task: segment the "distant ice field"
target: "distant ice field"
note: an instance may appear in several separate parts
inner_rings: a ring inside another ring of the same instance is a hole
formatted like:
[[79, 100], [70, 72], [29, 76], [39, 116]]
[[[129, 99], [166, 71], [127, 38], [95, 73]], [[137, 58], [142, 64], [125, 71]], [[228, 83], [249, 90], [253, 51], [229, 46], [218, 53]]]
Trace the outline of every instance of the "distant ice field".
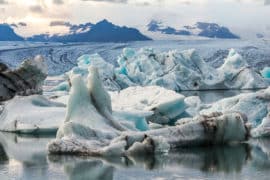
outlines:
[[176, 49], [181, 50], [192, 49], [196, 49], [203, 58], [210, 64], [215, 67], [219, 66], [223, 63], [223, 59], [227, 56], [229, 48], [235, 48], [247, 61], [252, 66], [259, 70], [263, 69], [266, 66], [270, 66], [270, 41], [264, 40], [258, 40], [254, 41], [246, 40], [226, 40], [214, 39], [212, 40], [194, 40], [172, 41], [146, 41], [140, 42], [118, 43], [72, 43], [68, 44], [58, 43], [43, 43], [21, 42], [0, 42], [0, 62], [4, 63], [13, 68], [17, 66], [23, 60], [34, 56], [40, 54], [46, 58], [49, 68], [49, 75], [59, 75], [69, 70], [76, 65], [76, 61], [78, 57], [84, 54], [90, 54], [97, 53], [107, 61], [115, 65], [117, 58], [125, 47], [133, 48], [137, 50], [144, 47], [151, 47], [160, 52], [172, 50]]

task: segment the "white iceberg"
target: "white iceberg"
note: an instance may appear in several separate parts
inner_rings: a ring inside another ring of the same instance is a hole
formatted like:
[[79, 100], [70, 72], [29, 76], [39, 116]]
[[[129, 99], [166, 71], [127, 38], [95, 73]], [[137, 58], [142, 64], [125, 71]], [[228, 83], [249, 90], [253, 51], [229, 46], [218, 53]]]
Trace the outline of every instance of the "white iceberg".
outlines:
[[247, 120], [251, 123], [253, 127], [257, 127], [258, 125], [262, 123], [263, 118], [267, 116], [268, 112], [268, 108], [270, 101], [270, 86], [269, 88], [255, 92], [247, 93], [243, 93], [239, 95], [232, 97], [223, 99], [212, 104], [207, 108], [200, 111], [200, 114], [202, 114], [214, 112], [239, 112], [246, 115], [247, 116]]
[[150, 86], [142, 87], [139, 86], [135, 87], [130, 87], [119, 92], [111, 92], [112, 102], [112, 106], [114, 111], [136, 112], [136, 114], [145, 114], [147, 121], [149, 121], [160, 124], [168, 124], [170, 121], [175, 119], [184, 112], [187, 107], [185, 103], [185, 96], [170, 90], [167, 90], [164, 88], [156, 86]]
[[64, 104], [51, 101], [41, 95], [34, 95], [30, 96], [25, 97], [21, 96], [17, 96], [10, 100], [6, 102], [0, 109], [0, 131], [4, 131], [20, 133], [38, 134], [45, 133], [55, 133], [60, 125], [64, 120], [66, 109]]
[[[171, 149], [186, 146], [191, 146], [211, 144], [222, 144], [237, 141], [235, 142], [246, 140], [250, 130], [245, 125], [245, 120], [240, 113], [215, 113], [208, 116], [202, 116], [195, 120], [191, 120], [176, 126], [141, 132], [134, 130], [129, 124], [125, 124], [111, 116], [110, 101], [103, 97], [108, 97], [106, 92], [102, 86], [101, 80], [95, 68], [89, 68], [90, 72], [88, 89], [84, 84], [82, 78], [78, 75], [71, 77], [71, 92], [68, 103], [66, 119], [63, 125], [59, 128], [56, 139], [48, 144], [48, 151], [51, 153], [83, 154], [95, 156], [118, 156], [166, 152]], [[167, 106], [161, 106], [160, 110], [166, 109]], [[97, 85], [97, 90], [90, 85]]]
[[260, 123], [256, 128], [255, 128], [251, 130], [251, 136], [254, 137], [269, 137], [270, 135], [270, 113], [268, 113], [268, 115], [262, 119], [261, 125]]
[[[113, 107], [108, 106], [109, 111], [115, 118], [120, 120], [121, 122], [128, 121], [135, 125], [138, 130], [144, 131], [149, 129], [148, 123], [151, 122], [161, 124], [167, 124], [177, 120], [179, 116], [186, 113], [185, 111], [188, 107], [185, 102], [187, 98], [180, 94], [170, 90], [157, 86], [151, 86], [143, 87], [138, 86], [127, 88], [118, 92], [116, 91], [110, 92], [108, 97], [107, 92], [103, 89], [105, 101], [110, 101], [111, 98], [111, 106]], [[53, 100], [55, 101], [67, 104], [69, 96], [62, 96]], [[96, 85], [92, 85], [92, 87], [99, 87]], [[100, 89], [96, 90], [100, 93]], [[93, 94], [92, 96], [94, 99], [95, 97]]]

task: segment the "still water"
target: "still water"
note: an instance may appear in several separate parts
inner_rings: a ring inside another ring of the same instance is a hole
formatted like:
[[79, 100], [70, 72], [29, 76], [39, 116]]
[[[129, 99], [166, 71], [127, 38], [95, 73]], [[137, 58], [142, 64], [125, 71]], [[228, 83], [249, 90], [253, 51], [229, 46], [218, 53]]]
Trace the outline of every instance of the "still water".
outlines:
[[68, 179], [74, 180], [95, 179], [107, 180], [116, 179], [124, 180], [129, 179], [160, 179], [158, 180], [167, 179], [269, 179], [270, 175], [270, 139], [265, 139], [255, 140], [245, 143], [236, 145], [226, 146], [205, 147], [184, 149], [179, 149], [168, 154], [142, 157], [122, 158], [107, 159], [84, 157], [49, 155], [46, 151], [46, 144], [54, 137], [36, 137], [24, 136], [7, 133], [0, 133], [0, 179], [17, 179], [28, 180], [59, 179], [63, 180]]

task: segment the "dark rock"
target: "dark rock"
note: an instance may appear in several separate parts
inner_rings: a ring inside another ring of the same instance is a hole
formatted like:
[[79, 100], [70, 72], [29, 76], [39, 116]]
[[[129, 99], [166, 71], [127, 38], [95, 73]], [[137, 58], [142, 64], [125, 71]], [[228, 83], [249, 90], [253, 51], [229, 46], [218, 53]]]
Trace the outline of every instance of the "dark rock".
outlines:
[[26, 60], [22, 63], [20, 67], [14, 70], [9, 70], [4, 64], [0, 65], [1, 70], [0, 73], [0, 101], [3, 101], [8, 100], [12, 98], [16, 95], [21, 95], [25, 96], [33, 94], [38, 94], [42, 93], [42, 88], [43, 82], [47, 76], [47, 66], [45, 63], [44, 59], [40, 56], [36, 56], [35, 58], [30, 60]]

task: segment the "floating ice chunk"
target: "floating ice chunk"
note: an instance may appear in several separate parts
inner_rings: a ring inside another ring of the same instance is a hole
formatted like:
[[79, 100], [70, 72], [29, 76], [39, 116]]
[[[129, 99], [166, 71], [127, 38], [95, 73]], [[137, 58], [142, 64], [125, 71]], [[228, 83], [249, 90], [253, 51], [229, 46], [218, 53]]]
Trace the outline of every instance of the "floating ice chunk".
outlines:
[[251, 130], [251, 136], [254, 137], [269, 137], [270, 135], [270, 112], [264, 119], [263, 117], [262, 123], [255, 128]]
[[80, 74], [86, 82], [87, 80], [88, 72], [88, 68], [91, 66], [95, 67], [99, 69], [100, 77], [102, 80], [105, 86], [108, 90], [117, 90], [121, 89], [114, 79], [116, 78], [114, 72], [114, 68], [112, 64], [108, 63], [97, 54], [94, 54], [90, 55], [84, 55], [80, 57], [77, 59], [78, 65], [78, 66], [73, 68], [72, 70], [67, 73], [69, 76], [73, 74]]
[[147, 111], [148, 112], [136, 111], [133, 110], [132, 112], [126, 111], [119, 111], [115, 110], [117, 111], [113, 111], [113, 116], [117, 119], [118, 119], [122, 122], [128, 121], [132, 123], [135, 127], [137, 130], [144, 131], [149, 130], [149, 127], [146, 118], [147, 117], [151, 116], [154, 113]]
[[135, 111], [138, 115], [138, 112], [147, 112], [145, 118], [150, 121], [161, 124], [168, 124], [172, 120], [173, 120], [178, 116], [184, 112], [187, 107], [184, 101], [185, 97], [180, 94], [170, 90], [166, 90], [165, 88], [154, 86], [141, 87], [137, 86], [138, 87], [130, 87], [119, 92], [111, 92], [113, 110], [118, 111], [126, 111], [130, 112]]
[[59, 84], [50, 91], [69, 91], [70, 90], [70, 86], [68, 82], [66, 81], [63, 82]]
[[263, 118], [268, 114], [268, 106], [270, 102], [270, 88], [266, 88], [268, 89], [258, 91], [253, 93], [243, 93], [239, 95], [232, 97], [223, 99], [212, 104], [210, 107], [203, 110], [199, 113], [205, 114], [203, 113], [220, 112], [226, 112], [231, 111], [238, 112], [242, 113], [246, 115], [248, 120], [252, 125], [253, 127], [257, 127], [258, 125], [262, 123]]
[[243, 59], [241, 55], [237, 53], [234, 49], [231, 49], [229, 52], [228, 57], [223, 61], [225, 61], [223, 65], [219, 68], [219, 71], [224, 73], [225, 79], [233, 79], [239, 72], [243, 68], [249, 67], [248, 66], [247, 62]]
[[[80, 75], [75, 75], [71, 77], [71, 82], [72, 86], [69, 97], [66, 117], [64, 125], [58, 130], [57, 136], [61, 137], [62, 136], [69, 134], [76, 136], [76, 135], [80, 136], [84, 136], [84, 135], [88, 136], [89, 135], [82, 130], [80, 130], [80, 127], [84, 127], [88, 129], [96, 129], [101, 130], [109, 134], [113, 134], [117, 132], [117, 128], [122, 127], [118, 123], [108, 117], [110, 119], [106, 119], [106, 115], [101, 113], [107, 113], [107, 108], [105, 101], [104, 108], [99, 106], [94, 106], [94, 101], [92, 98], [90, 93], [87, 88], [82, 79]], [[99, 101], [101, 99], [94, 99]], [[102, 102], [96, 102], [97, 104]], [[94, 94], [98, 96], [98, 94]]]
[[229, 89], [251, 89], [266, 88], [268, 87], [268, 83], [256, 72], [250, 67], [240, 54], [239, 54], [233, 49], [231, 49], [228, 56], [225, 60], [224, 64], [217, 70], [224, 76], [224, 83], [225, 87], [229, 87]]
[[31, 95], [33, 96], [21, 97], [17, 96], [11, 100], [7, 101], [3, 107], [3, 109], [0, 113], [0, 121], [1, 123], [0, 130], [3, 131], [22, 133], [36, 134], [45, 133], [55, 133], [60, 125], [64, 121], [65, 113], [66, 109], [64, 104], [51, 101], [40, 95]]
[[190, 97], [186, 97], [185, 100], [184, 100], [187, 105], [186, 113], [190, 116], [193, 117], [199, 114], [197, 113], [199, 112], [203, 109], [207, 108], [208, 106], [207, 104], [203, 104], [200, 98], [198, 97], [200, 96], [188, 96]]
[[[151, 154], [163, 152], [167, 152], [171, 149], [182, 147], [215, 144], [225, 144], [234, 141], [244, 141], [248, 136], [249, 131], [246, 127], [243, 117], [238, 113], [232, 113], [222, 114], [222, 113], [215, 116], [212, 115], [208, 116], [200, 116], [199, 118], [177, 126], [142, 132], [137, 132], [131, 131], [123, 132], [120, 136], [116, 136], [111, 140], [112, 136], [102, 136], [103, 139], [96, 138], [98, 133], [93, 133], [91, 129], [88, 129], [88, 134], [93, 136], [92, 137], [88, 136], [87, 138], [76, 138], [73, 136], [65, 136], [61, 138], [58, 138], [50, 143], [48, 147], [49, 152], [52, 153], [85, 154], [95, 156], [131, 156], [139, 154]], [[102, 130], [97, 132], [102, 133]]]
[[270, 78], [270, 67], [265, 67], [261, 72], [262, 76], [265, 78]]

